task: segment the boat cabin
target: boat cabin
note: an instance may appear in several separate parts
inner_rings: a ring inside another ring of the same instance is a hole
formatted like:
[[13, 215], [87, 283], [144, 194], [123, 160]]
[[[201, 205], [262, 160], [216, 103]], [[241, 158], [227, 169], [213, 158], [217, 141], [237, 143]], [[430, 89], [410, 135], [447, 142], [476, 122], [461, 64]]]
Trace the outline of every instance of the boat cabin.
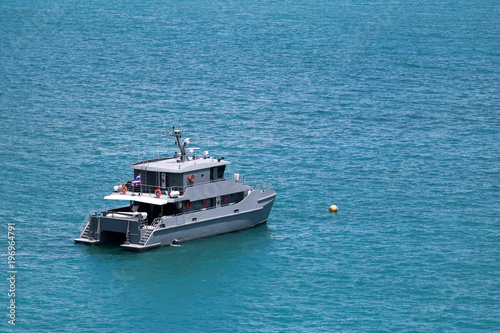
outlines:
[[195, 185], [223, 180], [226, 166], [230, 162], [226, 162], [221, 159], [210, 159], [206, 161], [196, 163], [197, 159], [186, 162], [178, 162], [169, 157], [165, 159], [142, 161], [131, 166], [134, 170], [134, 179], [139, 178], [139, 186], [133, 186], [132, 181], [129, 185], [131, 190], [135, 192], [139, 191], [153, 193], [159, 188], [163, 191], [168, 190], [178, 190], [182, 192], [188, 187]]

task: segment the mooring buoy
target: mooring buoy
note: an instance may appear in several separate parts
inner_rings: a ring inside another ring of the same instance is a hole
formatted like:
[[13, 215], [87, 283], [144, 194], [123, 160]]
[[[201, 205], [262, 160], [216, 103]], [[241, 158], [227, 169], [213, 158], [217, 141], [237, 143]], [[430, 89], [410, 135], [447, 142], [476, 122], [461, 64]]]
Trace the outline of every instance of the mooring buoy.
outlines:
[[338, 212], [338, 207], [336, 205], [332, 205], [329, 207], [329, 211], [333, 213], [334, 212]]

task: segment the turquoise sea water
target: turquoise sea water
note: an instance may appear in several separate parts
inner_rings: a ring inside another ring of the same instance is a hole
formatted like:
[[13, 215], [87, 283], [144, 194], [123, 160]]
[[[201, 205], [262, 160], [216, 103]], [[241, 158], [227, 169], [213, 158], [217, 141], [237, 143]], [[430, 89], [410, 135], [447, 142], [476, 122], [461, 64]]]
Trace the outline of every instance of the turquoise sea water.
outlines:
[[[171, 1], [19, 1], [0, 2], [0, 167], [2, 171], [0, 254], [1, 330], [27, 332], [296, 332], [377, 331], [386, 332], [500, 331], [500, 4], [496, 1], [233, 1], [229, 0]], [[89, 247], [72, 243], [87, 212], [105, 207], [103, 198], [119, 180], [132, 178], [131, 164], [140, 159], [173, 154], [172, 140], [157, 135], [160, 130], [181, 124], [194, 145], [233, 162], [229, 171], [246, 174], [246, 179], [272, 183], [279, 194], [266, 226], [141, 253], [123, 252], [116, 246]], [[16, 223], [16, 327], [8, 325], [7, 223]], [[340, 206], [338, 215], [322, 211], [332, 204]]]

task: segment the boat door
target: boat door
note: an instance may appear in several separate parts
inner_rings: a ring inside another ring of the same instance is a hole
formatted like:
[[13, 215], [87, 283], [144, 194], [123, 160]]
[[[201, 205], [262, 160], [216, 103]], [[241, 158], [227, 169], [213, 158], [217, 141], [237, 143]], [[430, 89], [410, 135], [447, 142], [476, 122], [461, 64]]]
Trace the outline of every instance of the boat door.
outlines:
[[216, 208], [220, 208], [221, 206], [221, 198], [222, 197], [218, 196], [216, 198]]
[[161, 186], [162, 188], [166, 188], [166, 173], [161, 173]]

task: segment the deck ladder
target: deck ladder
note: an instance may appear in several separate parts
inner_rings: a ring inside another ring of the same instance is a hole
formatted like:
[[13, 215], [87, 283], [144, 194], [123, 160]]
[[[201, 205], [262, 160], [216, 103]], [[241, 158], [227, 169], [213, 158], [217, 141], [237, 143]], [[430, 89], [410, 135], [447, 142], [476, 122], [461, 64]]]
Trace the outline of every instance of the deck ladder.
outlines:
[[153, 228], [147, 230], [145, 234], [142, 237], [139, 243], [141, 246], [145, 245], [149, 239], [156, 228], [156, 225], [160, 223], [160, 219], [158, 218], [152, 222], [151, 226], [153, 226]]

